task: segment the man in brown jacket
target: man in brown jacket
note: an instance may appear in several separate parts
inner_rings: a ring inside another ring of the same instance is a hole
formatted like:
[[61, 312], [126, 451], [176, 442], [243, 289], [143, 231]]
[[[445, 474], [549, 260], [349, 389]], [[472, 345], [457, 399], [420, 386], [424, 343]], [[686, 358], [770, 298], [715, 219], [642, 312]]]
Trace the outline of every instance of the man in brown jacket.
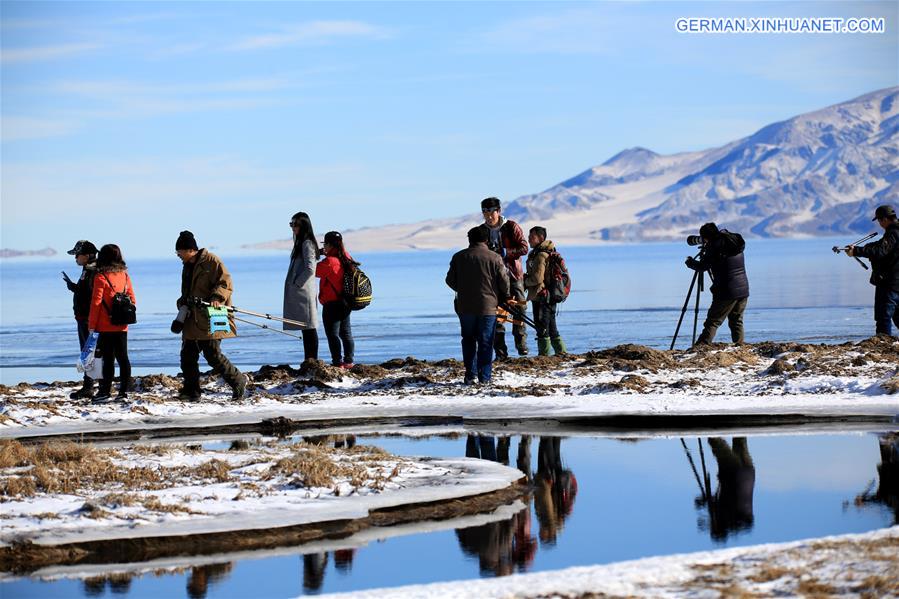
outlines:
[[233, 318], [229, 315], [230, 330], [211, 332], [209, 318], [206, 308], [199, 301], [210, 303], [214, 307], [231, 306], [232, 279], [220, 258], [205, 249], [199, 249], [191, 231], [182, 231], [176, 242], [176, 253], [183, 262], [181, 295], [177, 301], [180, 316], [172, 324], [172, 332], [182, 334], [182, 346], [180, 359], [184, 382], [178, 398], [184, 400], [198, 400], [201, 395], [198, 360], [201, 352], [210, 366], [223, 377], [233, 390], [232, 397], [237, 401], [245, 396], [248, 379], [221, 353], [221, 339], [237, 336]]
[[509, 276], [501, 257], [488, 248], [487, 243], [489, 238], [487, 230], [482, 227], [476, 227], [468, 231], [469, 248], [456, 253], [452, 258], [446, 278], [447, 285], [457, 293], [455, 307], [460, 320], [463, 358], [465, 366], [465, 384], [472, 384], [476, 378], [482, 385], [490, 382], [492, 373], [493, 341], [496, 324], [496, 307], [508, 299], [510, 291]]
[[567, 351], [565, 344], [557, 328], [556, 321], [557, 304], [552, 303], [546, 287], [550, 258], [556, 250], [552, 241], [547, 238], [547, 231], [544, 227], [537, 226], [530, 228], [528, 240], [529, 244], [532, 249], [526, 261], [527, 268], [524, 283], [527, 293], [527, 299], [532, 302], [532, 307], [537, 334], [538, 356], [549, 356], [553, 350], [556, 355], [564, 355]]
[[[528, 245], [520, 226], [514, 221], [503, 217], [500, 199], [493, 197], [489, 197], [481, 201], [481, 206], [484, 222], [481, 226], [488, 234], [487, 246], [502, 258], [508, 273], [511, 295], [519, 304], [519, 309], [525, 312], [526, 308], [523, 280], [524, 275], [520, 259], [528, 253]], [[528, 355], [527, 334], [524, 324], [513, 324], [512, 330], [518, 355], [523, 356]], [[508, 357], [504, 325], [497, 321], [494, 347], [497, 359], [504, 359]]]

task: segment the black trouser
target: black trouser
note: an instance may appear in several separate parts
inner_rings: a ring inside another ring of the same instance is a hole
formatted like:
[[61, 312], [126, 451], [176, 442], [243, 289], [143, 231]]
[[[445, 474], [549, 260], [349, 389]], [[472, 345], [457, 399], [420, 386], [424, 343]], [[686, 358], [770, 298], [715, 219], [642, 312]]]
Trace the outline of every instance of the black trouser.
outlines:
[[[88, 321], [84, 320], [76, 320], [79, 340], [79, 352], [82, 350], [89, 335], [89, 330]], [[86, 373], [84, 376], [84, 386], [90, 386], [93, 384], [93, 380]]]
[[97, 343], [98, 350], [103, 359], [102, 370], [103, 379], [100, 383], [100, 391], [108, 393], [111, 389], [114, 376], [114, 361], [119, 363], [120, 379], [120, 392], [127, 392], [130, 386], [131, 372], [131, 367], [127, 352], [127, 332], [100, 332]]
[[302, 338], [304, 353], [304, 360], [308, 360], [312, 359], [317, 360], [318, 358], [319, 338], [316, 329], [307, 329], [302, 331]]
[[[322, 310], [322, 318], [331, 356], [332, 365], [339, 365], [343, 363], [354, 363], [354, 343], [350, 319], [351, 311], [341, 300], [325, 303]], [[343, 353], [341, 360], [341, 348]]]
[[185, 390], [200, 392], [199, 377], [199, 356], [201, 352], [209, 365], [217, 372], [221, 374], [225, 381], [233, 388], [237, 385], [241, 377], [241, 373], [224, 355], [221, 351], [221, 340], [217, 339], [207, 340], [188, 340], [184, 339], [182, 345], [180, 358]]
[[556, 338], [560, 336], [557, 328], [556, 321], [557, 304], [551, 304], [541, 299], [536, 301], [532, 301], [532, 306], [534, 322], [538, 338]]

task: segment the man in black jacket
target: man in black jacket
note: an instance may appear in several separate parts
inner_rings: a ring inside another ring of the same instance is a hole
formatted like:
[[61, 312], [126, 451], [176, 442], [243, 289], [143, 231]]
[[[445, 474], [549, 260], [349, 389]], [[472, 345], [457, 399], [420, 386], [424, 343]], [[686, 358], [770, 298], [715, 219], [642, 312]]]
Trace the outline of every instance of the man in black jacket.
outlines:
[[743, 315], [749, 298], [749, 285], [746, 273], [743, 253], [745, 243], [741, 235], [723, 229], [719, 230], [715, 223], [705, 223], [699, 231], [703, 241], [703, 250], [699, 259], [687, 258], [686, 265], [693, 270], [710, 271], [713, 283], [710, 289], [713, 297], [702, 332], [696, 344], [708, 344], [713, 341], [718, 328], [726, 318], [730, 327], [733, 343], [744, 343]]
[[510, 294], [509, 275], [501, 257], [487, 247], [488, 233], [483, 227], [476, 227], [468, 231], [469, 248], [456, 253], [452, 258], [445, 282], [457, 294], [455, 308], [460, 320], [463, 357], [465, 368], [465, 384], [473, 384], [476, 376], [481, 383], [489, 384], [492, 374], [492, 358], [497, 306], [506, 301]]
[[[82, 272], [77, 282], [72, 281], [64, 271], [63, 278], [68, 288], [73, 294], [73, 309], [78, 329], [79, 345], [79, 352], [81, 351], [88, 336], [88, 320], [90, 309], [94, 278], [96, 274], [96, 262], [98, 250], [94, 244], [87, 240], [79, 240], [67, 253], [75, 257], [76, 264], [82, 267]], [[85, 373], [82, 388], [70, 394], [70, 399], [92, 398], [94, 381]]]
[[885, 230], [880, 240], [859, 247], [849, 246], [847, 254], [852, 256], [869, 258], [872, 267], [871, 284], [875, 286], [875, 296], [874, 311], [876, 326], [876, 334], [892, 335], [892, 323], [899, 327], [899, 224], [894, 208], [888, 205], [884, 205], [877, 208], [873, 219]]

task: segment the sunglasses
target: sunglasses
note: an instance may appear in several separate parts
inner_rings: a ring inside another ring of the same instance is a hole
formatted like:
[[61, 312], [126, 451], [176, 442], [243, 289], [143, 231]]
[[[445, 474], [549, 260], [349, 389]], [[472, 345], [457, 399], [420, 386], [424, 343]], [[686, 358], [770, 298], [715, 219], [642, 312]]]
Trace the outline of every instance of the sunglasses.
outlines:
[[299, 227], [301, 223], [292, 221], [289, 224], [290, 227]]

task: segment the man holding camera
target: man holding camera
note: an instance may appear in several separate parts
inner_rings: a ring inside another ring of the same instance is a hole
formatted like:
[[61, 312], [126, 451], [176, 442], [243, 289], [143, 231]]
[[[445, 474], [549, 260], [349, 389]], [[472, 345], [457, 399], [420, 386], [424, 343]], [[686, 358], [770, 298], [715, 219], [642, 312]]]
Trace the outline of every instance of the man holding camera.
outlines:
[[[76, 264], [82, 267], [82, 271], [77, 282], [71, 280], [65, 272], [61, 273], [68, 289], [73, 293], [73, 308], [77, 326], [79, 341], [79, 352], [83, 347], [89, 335], [88, 321], [90, 310], [94, 278], [97, 272], [96, 262], [98, 251], [95, 245], [87, 240], [79, 240], [67, 253], [75, 257]], [[93, 398], [94, 381], [85, 373], [83, 380], [82, 388], [70, 394], [70, 399]]]
[[209, 318], [204, 302], [216, 308], [231, 305], [232, 279], [220, 258], [205, 249], [199, 249], [194, 236], [190, 231], [182, 231], [176, 242], [176, 253], [183, 263], [181, 295], [177, 301], [179, 314], [170, 327], [173, 333], [182, 334], [182, 345], [180, 360], [184, 383], [178, 397], [182, 400], [196, 401], [201, 397], [200, 378], [198, 359], [201, 352], [210, 366], [223, 377], [232, 389], [232, 399], [239, 400], [245, 396], [248, 379], [228, 359], [221, 351], [221, 339], [236, 336], [236, 329], [230, 317], [230, 330], [211, 332]]
[[[511, 295], [521, 311], [526, 310], [523, 270], [520, 259], [528, 253], [528, 244], [521, 228], [515, 221], [504, 219], [501, 213], [501, 203], [498, 198], [490, 197], [481, 201], [481, 206], [484, 222], [481, 226], [488, 235], [487, 247], [501, 256], [509, 275]], [[497, 321], [494, 339], [494, 349], [497, 360], [508, 358], [508, 350], [505, 338], [505, 329], [502, 322]], [[523, 324], [515, 324], [512, 329], [518, 355], [523, 356], [528, 355], [527, 334]]]
[[892, 335], [892, 323], [899, 327], [899, 222], [894, 207], [887, 205], [882, 205], [876, 209], [874, 219], [885, 231], [880, 240], [859, 247], [849, 246], [847, 252], [848, 256], [869, 258], [872, 267], [871, 284], [875, 286], [875, 296], [874, 311], [876, 326], [876, 334]]
[[743, 315], [749, 298], [749, 284], [745, 269], [743, 251], [746, 245], [741, 235], [723, 229], [719, 230], [715, 223], [706, 223], [700, 229], [702, 249], [698, 260], [692, 257], [687, 258], [686, 265], [695, 271], [710, 271], [712, 280], [711, 289], [713, 300], [709, 308], [702, 332], [696, 344], [711, 344], [719, 326], [727, 319], [733, 342], [739, 344], [744, 343]]

